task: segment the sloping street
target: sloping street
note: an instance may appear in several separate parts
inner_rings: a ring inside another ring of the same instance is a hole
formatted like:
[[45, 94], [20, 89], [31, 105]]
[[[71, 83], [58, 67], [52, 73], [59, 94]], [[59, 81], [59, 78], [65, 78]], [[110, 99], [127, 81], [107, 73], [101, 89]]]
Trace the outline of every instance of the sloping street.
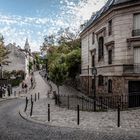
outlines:
[[[24, 104], [25, 106], [25, 100], [21, 98], [22, 99], [16, 99], [0, 102], [0, 123], [0, 140], [39, 140], [37, 139], [44, 140], [95, 140], [93, 139], [102, 140], [139, 140], [140, 135], [139, 130], [133, 130], [125, 131], [120, 128], [112, 130], [113, 129], [101, 129], [97, 131], [96, 129], [83, 130], [79, 128], [75, 128], [54, 126], [44, 125], [24, 120], [19, 114], [19, 110]], [[37, 88], [43, 86], [36, 81], [37, 83]], [[38, 73], [34, 76], [39, 78], [39, 74]]]

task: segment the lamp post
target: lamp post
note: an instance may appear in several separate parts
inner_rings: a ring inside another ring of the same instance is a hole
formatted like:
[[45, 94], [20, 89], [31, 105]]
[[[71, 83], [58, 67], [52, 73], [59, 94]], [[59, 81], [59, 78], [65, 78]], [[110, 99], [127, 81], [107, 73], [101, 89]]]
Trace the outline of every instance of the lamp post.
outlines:
[[94, 76], [94, 111], [96, 111], [96, 79], [97, 71], [96, 67], [93, 67], [92, 72], [92, 73]]

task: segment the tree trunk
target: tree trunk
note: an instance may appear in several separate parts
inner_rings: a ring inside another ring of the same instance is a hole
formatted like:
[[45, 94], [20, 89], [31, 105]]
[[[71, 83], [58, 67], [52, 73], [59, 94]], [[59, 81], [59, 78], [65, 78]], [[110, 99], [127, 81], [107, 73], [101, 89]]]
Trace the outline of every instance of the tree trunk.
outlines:
[[58, 93], [58, 97], [59, 95], [59, 85], [57, 85]]
[[57, 85], [58, 93], [57, 98], [57, 102], [60, 107], [60, 103], [59, 90], [59, 85]]

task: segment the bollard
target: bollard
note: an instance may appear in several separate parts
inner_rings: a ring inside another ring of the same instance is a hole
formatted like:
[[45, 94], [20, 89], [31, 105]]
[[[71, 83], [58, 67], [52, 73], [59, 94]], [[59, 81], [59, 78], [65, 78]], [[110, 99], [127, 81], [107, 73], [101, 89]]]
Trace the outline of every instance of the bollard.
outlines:
[[31, 97], [31, 103], [33, 101], [32, 98], [32, 94]]
[[68, 105], [68, 110], [69, 108], [69, 94], [67, 97], [68, 103], [67, 101]]
[[31, 103], [31, 107], [30, 116], [32, 116], [33, 108], [33, 100]]
[[40, 98], [40, 93], [38, 91], [38, 101]]
[[50, 122], [50, 104], [48, 104], [48, 122]]
[[36, 92], [35, 94], [35, 103], [36, 101]]
[[117, 124], [119, 128], [120, 126], [120, 105], [118, 105], [118, 112], [117, 110], [118, 116], [118, 123]]
[[28, 104], [28, 100], [26, 96], [26, 102], [24, 112], [26, 112]]
[[80, 123], [80, 116], [79, 105], [77, 105], [77, 125], [81, 124]]

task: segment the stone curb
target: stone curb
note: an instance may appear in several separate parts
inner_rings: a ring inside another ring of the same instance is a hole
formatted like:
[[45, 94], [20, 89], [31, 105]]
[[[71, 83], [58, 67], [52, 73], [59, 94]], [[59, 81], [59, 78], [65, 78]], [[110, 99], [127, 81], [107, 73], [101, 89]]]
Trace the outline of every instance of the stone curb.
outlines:
[[0, 99], [0, 102], [3, 102], [9, 100], [17, 99], [19, 97], [16, 97], [12, 98], [6, 98], [4, 99], [3, 97], [1, 101]]
[[[31, 118], [32, 117], [28, 116], [27, 115], [23, 110], [22, 112], [20, 108], [19, 113], [19, 115], [25, 120], [29, 122], [30, 122], [43, 125], [52, 127], [67, 128], [73, 129], [77, 129], [80, 130], [78, 129], [85, 131], [83, 130], [88, 131], [94, 132], [92, 131], [100, 132], [104, 132], [109, 131], [113, 132], [122, 130], [123, 131], [128, 131], [128, 132], [132, 130], [130, 129], [125, 130], [125, 129], [120, 127], [120, 128], [115, 127], [117, 128], [106, 128], [108, 127], [102, 128], [91, 128], [93, 129], [89, 128], [85, 128], [79, 125], [80, 126], [72, 126], [74, 127], [70, 126], [64, 126], [66, 125], [63, 126], [51, 124], [48, 122], [39, 121]], [[140, 129], [135, 129], [136, 131], [140, 131]]]
[[[75, 127], [65, 126], [53, 125], [48, 122], [39, 121], [37, 120], [31, 119], [31, 117], [28, 117], [26, 113], [23, 111], [19, 110], [19, 115], [25, 120], [30, 122], [39, 124], [47, 126], [54, 127], [67, 128], [79, 129], [83, 129], [79, 126], [80, 127]], [[85, 130], [84, 128], [83, 130]]]
[[25, 120], [30, 122], [37, 123], [45, 125], [43, 122], [32, 119], [29, 117], [27, 115], [24, 111], [19, 110], [19, 115]]
[[82, 125], [77, 126], [79, 125], [74, 126], [70, 126], [62, 125], [64, 126], [56, 124], [55, 126], [55, 124], [51, 124], [51, 123], [45, 121], [45, 122], [33, 119], [29, 116], [27, 116], [27, 115], [24, 111], [23, 112], [21, 108], [19, 111], [19, 115], [25, 120], [29, 122], [30, 122], [43, 125], [53, 127], [59, 127], [60, 129], [63, 128], [76, 129], [80, 130], [78, 129], [85, 131], [89, 131], [94, 132], [92, 131], [96, 132], [94, 131], [99, 132], [104, 132], [108, 131], [113, 132], [122, 130], [120, 131], [123, 131], [128, 132], [134, 130], [138, 132], [140, 132], [140, 129], [136, 128], [132, 129], [130, 129], [119, 127], [120, 128], [116, 127], [112, 128], [107, 127], [97, 128], [90, 128], [89, 126], [89, 128], [81, 126]]

